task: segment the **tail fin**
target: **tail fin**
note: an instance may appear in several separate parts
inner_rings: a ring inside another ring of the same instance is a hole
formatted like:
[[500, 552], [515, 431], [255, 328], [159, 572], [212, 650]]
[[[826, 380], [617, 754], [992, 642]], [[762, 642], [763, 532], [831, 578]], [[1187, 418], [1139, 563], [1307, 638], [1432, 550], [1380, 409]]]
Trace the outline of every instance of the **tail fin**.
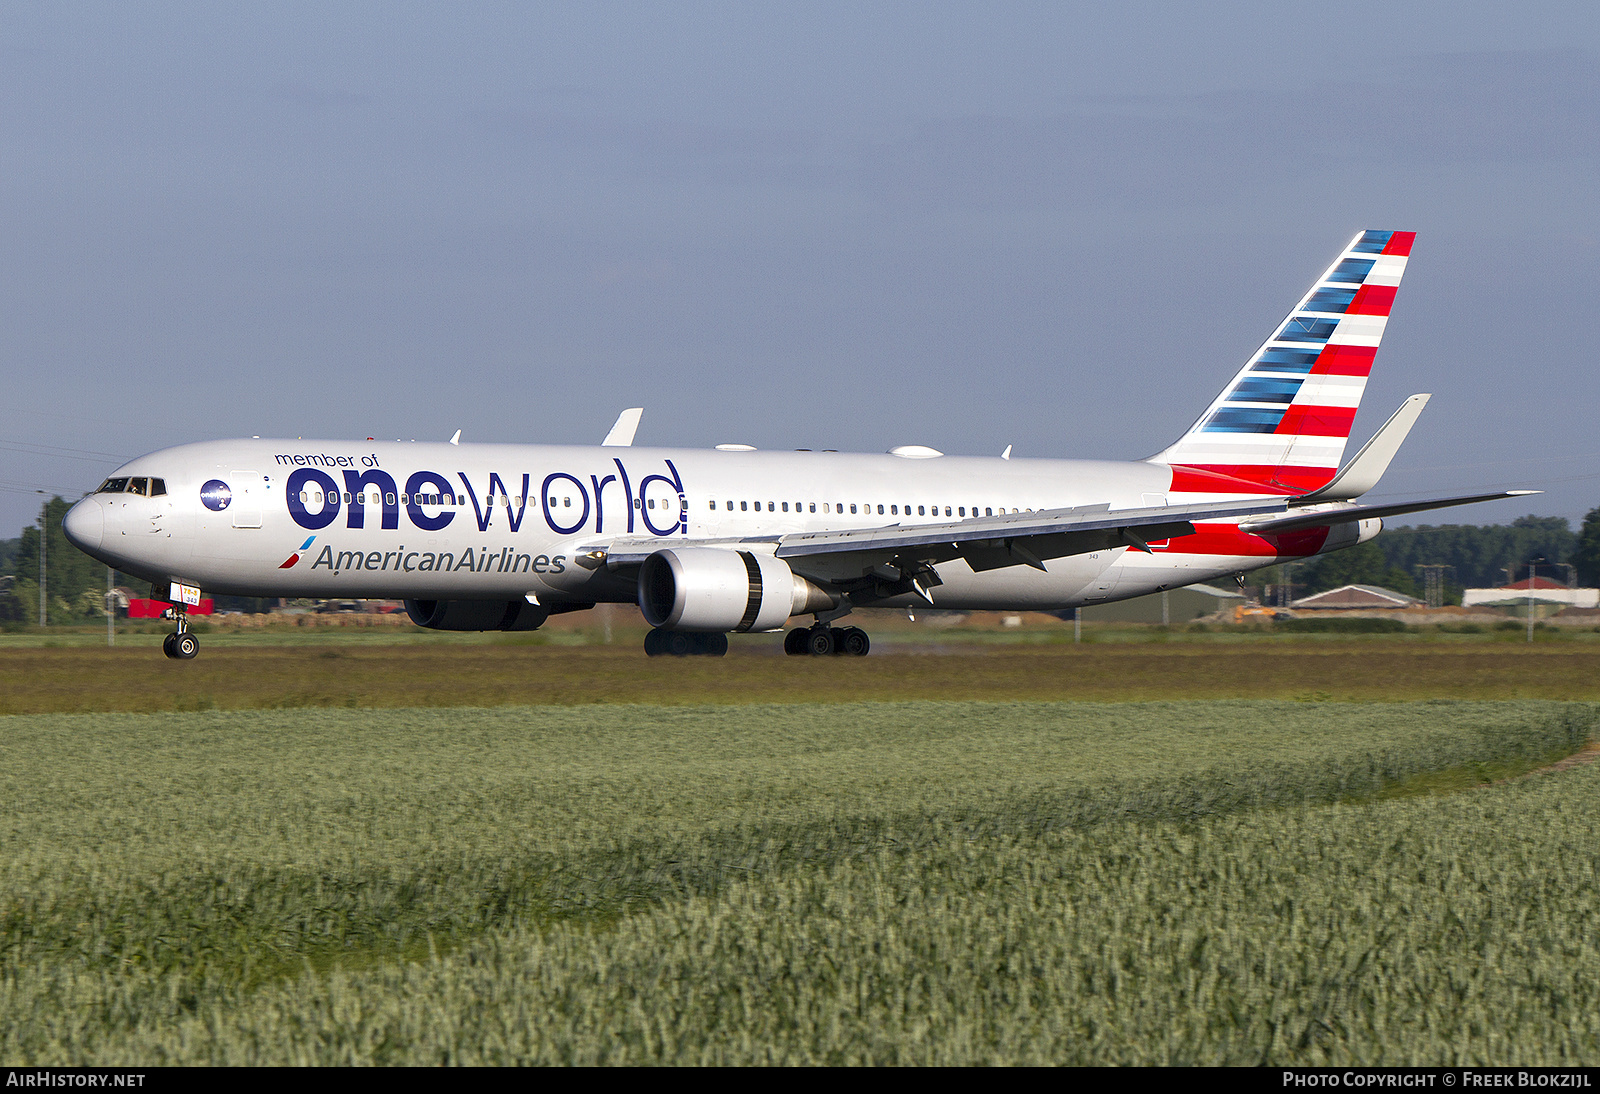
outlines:
[[1228, 492], [1227, 480], [1247, 483], [1273, 493], [1301, 494], [1326, 486], [1336, 473], [1416, 233], [1368, 230], [1357, 236], [1184, 436], [1149, 461], [1174, 465], [1173, 491]]

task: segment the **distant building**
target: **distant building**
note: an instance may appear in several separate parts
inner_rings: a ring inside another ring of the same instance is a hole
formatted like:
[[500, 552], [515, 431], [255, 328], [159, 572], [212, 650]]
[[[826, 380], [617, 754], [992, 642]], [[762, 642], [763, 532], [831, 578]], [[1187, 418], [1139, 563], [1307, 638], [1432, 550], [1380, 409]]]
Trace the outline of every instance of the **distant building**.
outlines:
[[1331, 610], [1352, 611], [1405, 609], [1424, 606], [1424, 602], [1417, 598], [1382, 587], [1358, 584], [1350, 584], [1297, 600], [1292, 602], [1290, 607], [1296, 610]]
[[[1081, 618], [1086, 621], [1156, 623], [1163, 623], [1163, 595], [1167, 597], [1166, 618], [1170, 624], [1183, 624], [1244, 602], [1244, 595], [1234, 590], [1197, 584], [1112, 603], [1087, 606], [1081, 609]], [[1071, 620], [1072, 612], [1061, 612], [1063, 618]]]
[[1600, 589], [1575, 587], [1544, 577], [1534, 577], [1496, 588], [1464, 590], [1462, 606], [1510, 607], [1525, 606], [1530, 599], [1541, 604], [1555, 604], [1577, 608], [1600, 608]]

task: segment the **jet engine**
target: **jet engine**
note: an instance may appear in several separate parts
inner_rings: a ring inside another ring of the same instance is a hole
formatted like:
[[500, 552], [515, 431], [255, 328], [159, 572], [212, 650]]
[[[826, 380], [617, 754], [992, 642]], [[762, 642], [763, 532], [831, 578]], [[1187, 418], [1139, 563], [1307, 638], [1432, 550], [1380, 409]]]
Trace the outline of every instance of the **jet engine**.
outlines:
[[653, 627], [682, 631], [717, 632], [765, 631], [780, 628], [791, 615], [826, 611], [837, 605], [837, 598], [791, 570], [786, 563], [770, 555], [716, 548], [672, 548], [655, 552], [642, 563], [638, 580], [638, 601], [647, 622]]
[[548, 609], [519, 600], [404, 600], [404, 608], [412, 622], [424, 628], [452, 631], [528, 631], [538, 629], [548, 619]]

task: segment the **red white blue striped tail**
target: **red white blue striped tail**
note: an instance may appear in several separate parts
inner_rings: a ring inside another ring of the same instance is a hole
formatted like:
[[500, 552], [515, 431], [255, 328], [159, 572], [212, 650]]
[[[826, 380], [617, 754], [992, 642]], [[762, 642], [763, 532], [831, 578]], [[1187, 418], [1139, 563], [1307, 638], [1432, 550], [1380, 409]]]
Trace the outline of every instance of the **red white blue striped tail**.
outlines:
[[1149, 461], [1173, 466], [1173, 492], [1236, 493], [1249, 489], [1269, 493], [1302, 494], [1325, 486], [1336, 474], [1416, 233], [1369, 230], [1358, 235], [1182, 438]]

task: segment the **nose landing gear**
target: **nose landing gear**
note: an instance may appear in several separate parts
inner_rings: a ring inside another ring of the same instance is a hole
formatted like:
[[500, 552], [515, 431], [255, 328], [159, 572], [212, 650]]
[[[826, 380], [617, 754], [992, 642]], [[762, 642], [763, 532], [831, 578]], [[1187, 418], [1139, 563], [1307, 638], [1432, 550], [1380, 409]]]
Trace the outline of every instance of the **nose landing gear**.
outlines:
[[186, 613], [180, 608], [174, 609], [170, 608], [164, 613], [164, 617], [176, 619], [177, 631], [164, 637], [162, 645], [163, 653], [168, 659], [192, 660], [198, 653], [199, 649], [198, 639], [188, 628]]
[[785, 637], [784, 646], [786, 654], [793, 656], [823, 656], [836, 655], [864, 656], [870, 651], [870, 640], [866, 632], [857, 627], [833, 628], [822, 623], [809, 628], [797, 628], [788, 632]]

